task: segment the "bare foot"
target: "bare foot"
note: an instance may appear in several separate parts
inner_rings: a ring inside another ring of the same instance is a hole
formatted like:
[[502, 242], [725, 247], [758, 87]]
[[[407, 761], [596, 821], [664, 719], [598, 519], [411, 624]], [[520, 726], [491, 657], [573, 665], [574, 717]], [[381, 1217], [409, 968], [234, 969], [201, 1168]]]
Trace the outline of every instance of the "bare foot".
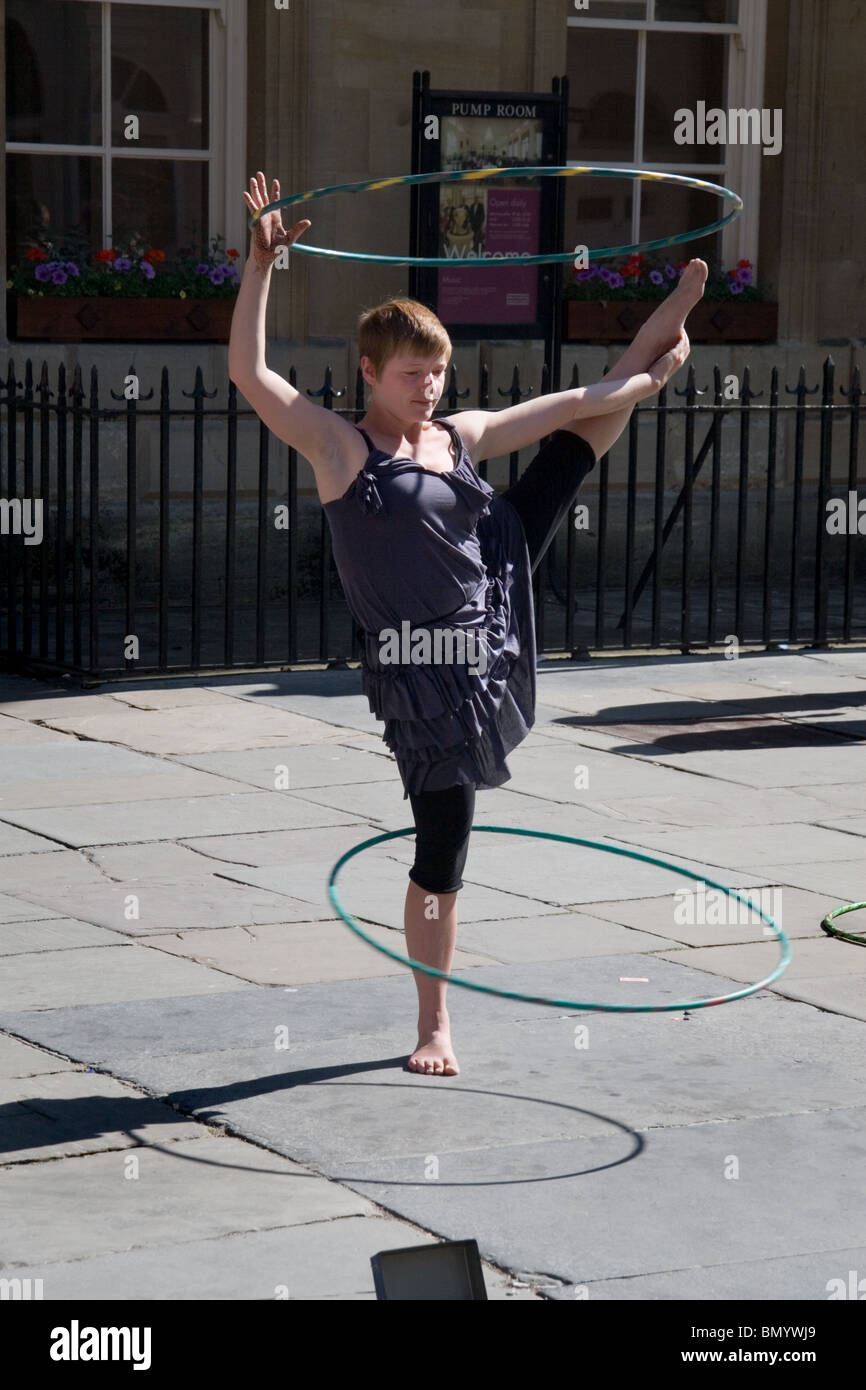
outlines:
[[675, 289], [656, 309], [640, 330], [634, 341], [643, 349], [652, 353], [652, 360], [673, 349], [678, 341], [688, 313], [702, 298], [708, 272], [707, 264], [699, 259], [693, 259], [685, 269]]
[[452, 1047], [449, 1025], [428, 1031], [419, 1028], [419, 1037], [418, 1044], [408, 1063], [408, 1070], [429, 1074], [457, 1075], [460, 1069]]

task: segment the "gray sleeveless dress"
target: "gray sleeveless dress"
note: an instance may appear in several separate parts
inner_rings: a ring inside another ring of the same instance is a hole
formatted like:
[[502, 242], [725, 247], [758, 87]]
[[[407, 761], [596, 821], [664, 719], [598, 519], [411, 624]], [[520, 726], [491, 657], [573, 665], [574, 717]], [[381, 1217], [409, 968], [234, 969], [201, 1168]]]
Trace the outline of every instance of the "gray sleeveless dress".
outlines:
[[[405, 796], [467, 782], [486, 790], [511, 779], [505, 756], [524, 739], [535, 721], [536, 670], [534, 613], [530, 561], [523, 524], [516, 510], [477, 474], [457, 429], [443, 421], [453, 439], [457, 461], [452, 473], [434, 473], [408, 458], [391, 458], [362, 431], [371, 453], [343, 496], [322, 505], [330, 527], [335, 561], [350, 611], [362, 632], [362, 687], [374, 715], [385, 722], [383, 740], [395, 756]], [[407, 620], [413, 632], [421, 628], [475, 629], [485, 642], [484, 661], [395, 662], [383, 656], [383, 629], [401, 633]]]

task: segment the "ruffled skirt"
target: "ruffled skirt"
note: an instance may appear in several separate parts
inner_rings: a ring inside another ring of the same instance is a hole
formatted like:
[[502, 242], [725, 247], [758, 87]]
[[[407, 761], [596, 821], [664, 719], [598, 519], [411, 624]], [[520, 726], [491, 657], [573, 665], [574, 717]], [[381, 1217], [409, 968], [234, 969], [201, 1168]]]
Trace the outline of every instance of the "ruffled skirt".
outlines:
[[379, 634], [366, 633], [361, 685], [373, 713], [385, 723], [383, 740], [395, 756], [406, 796], [468, 782], [480, 788], [494, 788], [511, 779], [505, 756], [525, 738], [534, 722], [535, 686], [535, 638], [529, 558], [521, 520], [511, 506], [498, 498], [478, 523], [479, 544], [488, 578], [486, 609], [483, 626], [456, 623], [446, 616], [426, 624], [412, 624], [412, 630], [440, 628], [470, 632], [484, 642], [484, 662], [457, 661], [382, 663]]

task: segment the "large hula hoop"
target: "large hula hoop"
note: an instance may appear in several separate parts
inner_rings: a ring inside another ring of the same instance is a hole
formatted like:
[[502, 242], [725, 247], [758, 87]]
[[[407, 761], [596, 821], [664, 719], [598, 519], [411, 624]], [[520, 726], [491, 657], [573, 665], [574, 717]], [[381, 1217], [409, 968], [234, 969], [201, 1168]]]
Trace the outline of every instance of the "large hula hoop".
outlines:
[[862, 933], [858, 934], [846, 932], [832, 925], [833, 919], [854, 910], [866, 908], [866, 902], [856, 902], [832, 910], [826, 914], [820, 925], [827, 934], [850, 943], [866, 946], [866, 938]]
[[[290, 195], [269, 203], [248, 218], [248, 226], [252, 229], [260, 218], [266, 214], [304, 201], [346, 192], [355, 193], [404, 184], [482, 180], [493, 177], [588, 176], [625, 178], [660, 182], [699, 189], [734, 201], [735, 206], [727, 215], [696, 230], [637, 243], [602, 248], [588, 252], [587, 259], [591, 261], [629, 253], [637, 254], [687, 242], [718, 232], [739, 215], [745, 205], [738, 194], [720, 185], [692, 177], [649, 171], [583, 166], [530, 166], [517, 168], [490, 168], [478, 170], [439, 171], [336, 185]], [[401, 256], [349, 252], [317, 247], [296, 240], [290, 250], [337, 259], [384, 264], [458, 268], [466, 266], [538, 265], [573, 261], [575, 251], [527, 256], [506, 255], [501, 258], [468, 257], [464, 258]]]
[[390, 832], [368, 839], [343, 854], [333, 867], [328, 880], [329, 897], [342, 920], [366, 942], [391, 958], [423, 973], [461, 987], [524, 1002], [583, 1011], [640, 1012], [689, 1011], [733, 1001], [755, 993], [779, 977], [791, 962], [790, 943], [786, 935], [768, 914], [731, 890], [691, 871], [672, 864], [666, 860], [640, 852], [573, 836], [493, 825], [472, 825], [471, 830], [530, 836], [576, 844], [649, 862], [717, 888], [729, 896], [752, 907], [777, 933], [782, 952], [780, 961], [772, 972], [757, 983], [719, 997], [660, 1005], [602, 1004], [534, 996], [479, 984], [438, 970], [412, 958], [402, 956], [379, 943], [363, 930], [349, 913], [343, 909], [335, 886], [338, 873], [345, 862], [373, 845], [415, 832], [415, 826]]

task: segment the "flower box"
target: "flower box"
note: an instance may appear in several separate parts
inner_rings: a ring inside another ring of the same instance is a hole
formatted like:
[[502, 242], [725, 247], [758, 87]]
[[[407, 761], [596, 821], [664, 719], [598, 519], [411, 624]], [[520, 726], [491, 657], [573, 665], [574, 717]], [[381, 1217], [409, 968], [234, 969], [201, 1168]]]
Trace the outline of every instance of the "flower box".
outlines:
[[78, 297], [47, 295], [9, 295], [9, 335], [11, 339], [62, 342], [95, 341], [187, 341], [228, 343], [236, 296], [230, 298], [83, 296]]
[[[737, 302], [701, 300], [691, 311], [685, 325], [691, 343], [717, 344], [731, 342], [774, 342], [777, 336], [778, 304], [774, 302]], [[658, 302], [642, 301], [586, 301], [570, 299], [564, 303], [563, 339], [568, 342], [605, 343], [630, 341], [658, 306]]]

